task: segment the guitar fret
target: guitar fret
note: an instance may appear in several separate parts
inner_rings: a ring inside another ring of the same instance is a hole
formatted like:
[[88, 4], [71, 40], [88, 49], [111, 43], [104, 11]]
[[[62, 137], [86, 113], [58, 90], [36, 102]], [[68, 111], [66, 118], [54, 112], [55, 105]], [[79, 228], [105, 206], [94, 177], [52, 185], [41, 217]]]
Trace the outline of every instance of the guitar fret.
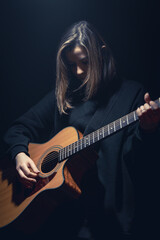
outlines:
[[97, 130], [98, 140], [99, 142], [99, 130]]
[[100, 127], [99, 132], [99, 136], [101, 140], [103, 137], [102, 127], [101, 129]]
[[77, 141], [76, 143], [75, 141], [75, 154], [78, 150]]
[[115, 131], [119, 130], [121, 127], [121, 123], [120, 119], [119, 119], [115, 121]]
[[68, 145], [68, 158], [71, 154], [71, 152], [70, 145]]
[[67, 157], [71, 156], [70, 155], [70, 145], [68, 145], [68, 156]]
[[95, 133], [95, 138], [94, 138], [96, 143], [97, 139], [97, 131], [93, 132]]
[[86, 147], [86, 138], [84, 136], [84, 147]]
[[128, 118], [128, 114], [127, 116], [126, 114], [127, 124], [129, 124]]
[[67, 151], [68, 147], [68, 146], [65, 147], [66, 151], [66, 159], [68, 156], [68, 149]]
[[101, 138], [102, 132], [101, 134], [101, 129], [98, 130], [99, 135], [99, 139], [98, 140], [102, 139]]
[[86, 146], [88, 146], [88, 135], [86, 138]]
[[72, 147], [73, 146], [69, 145], [69, 155], [72, 155]]
[[63, 157], [65, 160], [65, 149], [63, 147]]
[[134, 121], [133, 114], [128, 114], [128, 124], [132, 123]]
[[122, 128], [122, 119], [120, 118], [119, 120], [120, 124], [120, 128]]
[[75, 153], [78, 152], [78, 142], [75, 142]]
[[108, 135], [110, 135], [110, 131], [109, 124], [108, 125]]
[[74, 148], [75, 144], [75, 143], [72, 144], [73, 148], [73, 155], [75, 152], [75, 146]]
[[68, 153], [67, 156], [68, 158], [70, 155], [70, 145], [68, 145], [67, 148]]
[[60, 152], [60, 161], [63, 159], [62, 152], [63, 149], [61, 149]]
[[98, 129], [96, 132], [96, 141], [98, 141]]
[[63, 160], [62, 159], [62, 153], [60, 149], [59, 154], [59, 161]]
[[103, 130], [103, 139], [104, 137], [104, 127], [102, 128]]
[[62, 150], [62, 155], [64, 160], [64, 147]]
[[114, 128], [113, 123], [110, 123], [110, 133], [113, 133], [114, 132]]
[[63, 149], [61, 149], [61, 161], [63, 158]]
[[73, 148], [74, 150], [73, 146], [73, 142], [71, 145], [72, 153], [73, 155]]
[[66, 157], [66, 146], [64, 149], [65, 159]]
[[115, 120], [114, 122], [114, 131], [116, 131]]
[[130, 113], [129, 116], [129, 122], [131, 123], [135, 121], [136, 120], [136, 116], [134, 111], [133, 113]]
[[81, 151], [83, 149], [82, 140], [81, 138], [80, 141]]
[[95, 143], [95, 132], [93, 132], [93, 143]]
[[74, 142], [74, 153], [76, 153], [76, 142]]
[[66, 146], [66, 159], [68, 156], [68, 152], [69, 154], [68, 150], [68, 146]]
[[68, 158], [70, 155], [70, 145], [68, 145]]
[[122, 116], [122, 127], [124, 127], [128, 124], [127, 123], [125, 115], [123, 118]]
[[94, 135], [94, 131], [92, 135], [93, 143], [95, 142]]
[[89, 145], [89, 137], [87, 135], [85, 138], [85, 147]]
[[85, 138], [83, 138], [83, 148], [85, 148]]
[[90, 145], [89, 144], [89, 139], [87, 135], [86, 140], [86, 146]]
[[82, 138], [82, 150], [84, 147], [84, 138]]
[[108, 128], [106, 128], [106, 126], [103, 127], [104, 131], [104, 137], [108, 136]]
[[99, 132], [99, 136], [101, 140], [103, 137], [102, 127], [101, 129], [100, 127]]

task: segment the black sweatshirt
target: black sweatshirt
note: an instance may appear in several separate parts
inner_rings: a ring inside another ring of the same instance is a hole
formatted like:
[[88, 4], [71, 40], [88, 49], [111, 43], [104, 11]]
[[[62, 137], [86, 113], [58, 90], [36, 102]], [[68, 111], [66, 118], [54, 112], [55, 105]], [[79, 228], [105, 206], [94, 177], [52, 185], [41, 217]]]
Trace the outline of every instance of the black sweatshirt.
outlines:
[[[146, 185], [148, 185], [148, 175], [153, 176], [156, 171], [156, 149], [159, 141], [159, 132], [151, 134], [143, 133], [139, 128], [139, 122], [136, 123], [114, 134], [95, 145], [99, 155], [96, 165], [98, 174], [98, 180], [97, 189], [95, 181], [92, 182], [95, 188], [94, 193], [86, 202], [87, 215], [91, 223], [91, 228], [95, 235], [100, 234], [106, 234], [106, 226], [108, 225], [108, 231], [111, 231], [111, 234], [115, 233], [115, 229], [122, 230], [125, 234], [129, 234], [136, 229], [146, 231], [146, 223], [144, 215], [148, 201], [146, 201]], [[144, 103], [144, 89], [140, 84], [132, 81], [123, 81], [119, 88], [114, 91], [110, 98], [105, 101], [107, 97], [107, 93], [103, 92], [102, 101], [93, 99], [86, 102], [81, 101], [76, 103], [76, 106], [70, 111], [68, 115], [60, 115], [57, 108], [54, 92], [53, 90], [43, 99], [21, 117], [15, 121], [5, 135], [4, 139], [10, 158], [14, 159], [17, 153], [22, 152], [28, 153], [28, 142], [40, 143], [47, 141], [62, 129], [68, 126], [73, 126], [85, 135], [131, 112]], [[154, 145], [155, 153], [150, 151]], [[143, 221], [145, 227], [142, 229], [141, 221]], [[150, 157], [152, 153], [152, 162]]]

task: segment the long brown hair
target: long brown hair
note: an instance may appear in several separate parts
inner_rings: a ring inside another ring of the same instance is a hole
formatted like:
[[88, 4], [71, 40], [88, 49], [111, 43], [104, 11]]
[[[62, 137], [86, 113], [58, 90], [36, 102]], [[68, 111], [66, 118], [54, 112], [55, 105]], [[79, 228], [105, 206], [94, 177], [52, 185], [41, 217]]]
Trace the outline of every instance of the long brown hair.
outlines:
[[88, 58], [88, 70], [87, 75], [85, 79], [81, 85], [80, 88], [85, 85], [85, 100], [92, 98], [97, 92], [101, 83], [106, 85], [111, 81], [115, 74], [115, 67], [114, 60], [111, 53], [109, 48], [106, 44], [102, 38], [97, 32], [92, 25], [85, 21], [80, 21], [72, 26], [66, 33], [62, 39], [60, 43], [59, 48], [57, 55], [56, 74], [56, 94], [57, 104], [60, 114], [65, 113], [69, 109], [73, 107], [70, 98], [68, 98], [67, 93], [68, 88], [69, 84], [69, 75], [68, 68], [67, 64], [65, 60], [65, 53], [68, 48], [72, 48], [77, 45], [83, 46], [87, 52]]

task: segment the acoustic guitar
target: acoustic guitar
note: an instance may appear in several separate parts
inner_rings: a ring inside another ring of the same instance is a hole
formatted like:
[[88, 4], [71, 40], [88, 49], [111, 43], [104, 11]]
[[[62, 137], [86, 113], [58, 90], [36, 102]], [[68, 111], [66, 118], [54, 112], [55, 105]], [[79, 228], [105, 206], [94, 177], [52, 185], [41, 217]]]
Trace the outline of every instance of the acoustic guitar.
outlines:
[[[61, 131], [49, 141], [42, 144], [29, 143], [29, 155], [36, 165], [40, 172], [35, 186], [31, 189], [26, 189], [19, 181], [15, 168], [14, 163], [5, 158], [2, 162], [1, 160], [0, 173], [0, 229], [13, 222], [19, 229], [19, 224], [25, 222], [25, 219], [29, 218], [29, 222], [27, 219], [27, 230], [21, 226], [21, 230], [28, 232], [31, 232], [36, 230], [34, 222], [36, 221], [37, 229], [47, 216], [47, 208], [51, 211], [55, 209], [65, 198], [66, 201], [73, 198], [77, 198], [82, 194], [81, 183], [85, 174], [94, 166], [97, 156], [91, 147], [96, 143], [137, 121], [138, 117], [136, 110], [126, 115], [95, 131], [85, 136], [84, 136], [73, 127], [67, 127]], [[40, 215], [37, 217], [35, 210], [37, 206], [40, 210]], [[154, 102], [156, 102], [160, 107], [160, 98]], [[51, 203], [46, 205], [46, 202]]]

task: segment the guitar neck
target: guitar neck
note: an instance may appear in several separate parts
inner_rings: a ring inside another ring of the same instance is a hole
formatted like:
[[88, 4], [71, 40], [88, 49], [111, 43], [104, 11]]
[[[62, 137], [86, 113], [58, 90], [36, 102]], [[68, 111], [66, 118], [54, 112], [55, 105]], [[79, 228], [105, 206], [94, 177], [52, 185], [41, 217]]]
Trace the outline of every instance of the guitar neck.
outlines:
[[[137, 111], [134, 111], [130, 113], [108, 124], [91, 133], [87, 135], [75, 142], [65, 147], [59, 151], [59, 163], [67, 158], [68, 158], [86, 148], [109, 136], [124, 128], [137, 121], [139, 118], [136, 112]], [[158, 105], [160, 108], [160, 98], [155, 101]]]

